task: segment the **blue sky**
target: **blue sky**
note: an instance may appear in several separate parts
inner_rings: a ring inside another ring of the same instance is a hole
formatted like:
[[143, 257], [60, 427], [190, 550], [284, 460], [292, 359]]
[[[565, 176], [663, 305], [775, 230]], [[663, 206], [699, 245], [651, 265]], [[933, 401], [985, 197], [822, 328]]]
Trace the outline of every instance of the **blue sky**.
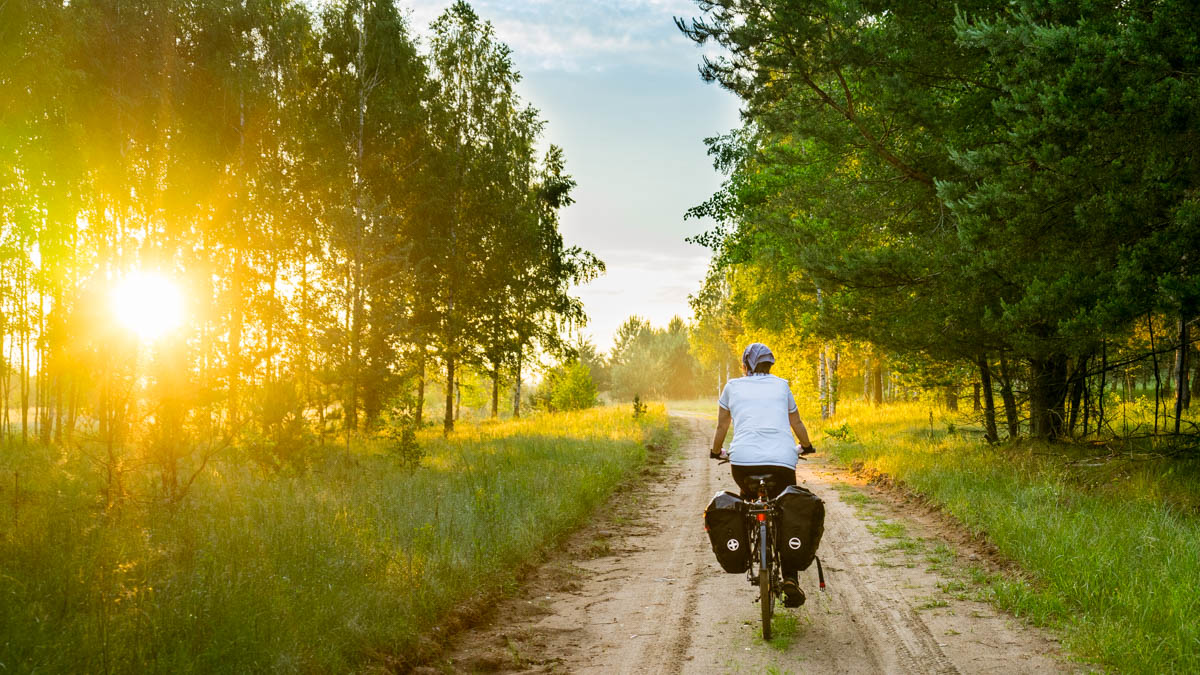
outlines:
[[[602, 2], [532, 0], [516, 1], [478, 0], [471, 4], [481, 17], [492, 22], [500, 38], [513, 49], [513, 60], [524, 78], [519, 87], [522, 97], [539, 109], [547, 123], [546, 140], [565, 148], [569, 171], [580, 184], [574, 194], [576, 203], [562, 212], [562, 230], [568, 243], [586, 248], [604, 260], [608, 269], [605, 277], [577, 289], [592, 320], [584, 330], [603, 351], [609, 349], [616, 327], [634, 313], [662, 326], [675, 314], [688, 318], [687, 295], [697, 290], [709, 260], [708, 250], [684, 242], [684, 237], [707, 229], [709, 222], [682, 219], [685, 210], [707, 199], [722, 183], [706, 155], [703, 138], [725, 132], [738, 125], [738, 102], [730, 93], [700, 81], [696, 68], [703, 52], [675, 29], [672, 16], [691, 17], [700, 14], [692, 0], [613, 0]], [[408, 1], [414, 26], [423, 31], [449, 2]]]

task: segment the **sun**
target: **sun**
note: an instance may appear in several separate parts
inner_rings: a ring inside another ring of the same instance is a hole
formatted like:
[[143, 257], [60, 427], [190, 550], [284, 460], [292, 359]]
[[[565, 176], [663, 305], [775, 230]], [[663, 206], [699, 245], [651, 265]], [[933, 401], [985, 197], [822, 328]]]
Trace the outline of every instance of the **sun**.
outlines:
[[182, 323], [184, 311], [183, 297], [177, 285], [161, 274], [135, 271], [123, 278], [114, 288], [112, 294], [112, 308], [116, 318], [123, 326], [145, 341], [151, 341], [178, 327]]

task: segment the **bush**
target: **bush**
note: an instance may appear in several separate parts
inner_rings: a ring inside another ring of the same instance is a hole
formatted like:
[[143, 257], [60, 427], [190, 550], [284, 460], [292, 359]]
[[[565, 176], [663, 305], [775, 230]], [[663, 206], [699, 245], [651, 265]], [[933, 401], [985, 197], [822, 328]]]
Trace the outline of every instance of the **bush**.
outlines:
[[548, 372], [533, 400], [536, 406], [551, 411], [564, 411], [579, 410], [592, 407], [597, 404], [597, 389], [592, 379], [590, 369], [578, 360], [572, 360], [555, 367]]
[[417, 439], [417, 427], [415, 407], [412, 401], [405, 400], [385, 411], [383, 417], [383, 424], [378, 433], [388, 454], [394, 458], [401, 468], [411, 473], [419, 468], [427, 452]]

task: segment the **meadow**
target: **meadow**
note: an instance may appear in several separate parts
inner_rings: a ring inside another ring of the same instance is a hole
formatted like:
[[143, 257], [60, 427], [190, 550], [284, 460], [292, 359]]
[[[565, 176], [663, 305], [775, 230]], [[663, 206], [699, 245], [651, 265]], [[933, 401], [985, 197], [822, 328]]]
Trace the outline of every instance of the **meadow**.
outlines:
[[[985, 538], [1021, 570], [1017, 574], [996, 574], [975, 570], [984, 597], [1021, 618], [1053, 629], [1076, 655], [1130, 673], [1200, 672], [1200, 487], [1200, 459], [1168, 455], [1151, 446], [1025, 441], [989, 446], [982, 442], [982, 432], [964, 423], [965, 417], [918, 403], [875, 406], [844, 404], [837, 418], [813, 435], [818, 445], [842, 463], [886, 475], [936, 504], [973, 532]], [[1128, 420], [1144, 421], [1144, 401], [1120, 410]]]
[[267, 470], [230, 451], [202, 473], [183, 502], [171, 507], [135, 496], [155, 478], [147, 471], [132, 478], [129, 498], [111, 509], [102, 506], [102, 475], [83, 454], [49, 446], [7, 444], [0, 452], [0, 474], [6, 482], [0, 501], [0, 669], [7, 672], [341, 672], [403, 667], [428, 644], [430, 634], [456, 609], [511, 589], [524, 567], [590, 515], [645, 460], [647, 444], [662, 447], [670, 441], [665, 410], [657, 405], [636, 422], [625, 406], [461, 426], [447, 438], [429, 430], [419, 437], [427, 456], [415, 471], [371, 443], [329, 449], [302, 468]]

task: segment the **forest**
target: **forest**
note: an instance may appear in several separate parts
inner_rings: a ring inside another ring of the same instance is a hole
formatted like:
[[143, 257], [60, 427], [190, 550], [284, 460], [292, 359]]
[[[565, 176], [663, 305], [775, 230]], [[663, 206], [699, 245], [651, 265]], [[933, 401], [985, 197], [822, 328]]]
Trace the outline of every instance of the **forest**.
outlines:
[[[815, 381], [827, 416], [836, 404], [839, 379], [878, 402], [890, 373], [923, 390], [940, 392], [949, 407], [972, 390], [986, 438], [1179, 435], [1194, 438], [1198, 429], [1184, 414], [1200, 381], [1194, 333], [1200, 298], [1200, 158], [1195, 151], [1200, 120], [1200, 51], [1194, 39], [1200, 8], [1187, 0], [1121, 3], [1021, 2], [800, 3], [751, 0], [701, 0], [701, 17], [676, 23], [696, 43], [720, 46], [725, 56], [703, 59], [701, 76], [736, 94], [743, 102], [743, 127], [707, 140], [714, 164], [728, 175], [723, 188], [689, 214], [714, 218], [719, 225], [694, 239], [716, 254], [702, 290], [693, 297], [699, 337], [732, 353], [740, 336], [757, 334], [809, 349], [807, 380]], [[1140, 427], [1121, 422], [1113, 400], [1152, 400], [1150, 422]]]
[[[540, 361], [570, 353], [569, 334], [587, 319], [573, 288], [605, 270], [596, 256], [564, 242], [558, 216], [575, 189], [564, 149], [546, 139], [546, 119], [519, 95], [512, 51], [466, 1], [449, 4], [429, 26], [412, 26], [410, 9], [390, 0], [258, 1], [91, 0], [56, 2], [0, 1], [0, 438], [0, 670], [67, 672], [216, 672], [397, 670], [420, 659], [419, 642], [474, 592], [497, 593], [529, 557], [579, 523], [638, 463], [666, 420], [658, 407], [637, 420], [613, 411], [591, 411], [549, 422], [521, 418], [531, 395], [520, 387]], [[456, 426], [464, 395], [484, 398], [484, 415], [509, 421]], [[461, 584], [463, 576], [493, 580], [478, 590]]]
[[[569, 287], [602, 272], [603, 264], [588, 252], [564, 245], [556, 220], [574, 185], [558, 145], [538, 153], [545, 122], [513, 90], [519, 77], [507, 48], [465, 2], [454, 3], [437, 20], [423, 49], [396, 4], [366, 0], [324, 4], [315, 11], [303, 2], [156, 2], [5, 3], [0, 29], [0, 238], [0, 325], [4, 348], [0, 424], [7, 435], [98, 445], [117, 475], [120, 448], [138, 444], [160, 448], [167, 495], [179, 488], [175, 465], [183, 457], [251, 439], [264, 455], [283, 461], [309, 444], [398, 424], [422, 425], [427, 383], [438, 382], [445, 397], [444, 429], [453, 429], [457, 376], [468, 367], [491, 379], [491, 410], [520, 401], [520, 375], [533, 354], [561, 350], [566, 328], [586, 320]], [[177, 324], [146, 334], [168, 311], [150, 289], [167, 285], [187, 305]], [[112, 289], [124, 287], [127, 322], [113, 322]]]

